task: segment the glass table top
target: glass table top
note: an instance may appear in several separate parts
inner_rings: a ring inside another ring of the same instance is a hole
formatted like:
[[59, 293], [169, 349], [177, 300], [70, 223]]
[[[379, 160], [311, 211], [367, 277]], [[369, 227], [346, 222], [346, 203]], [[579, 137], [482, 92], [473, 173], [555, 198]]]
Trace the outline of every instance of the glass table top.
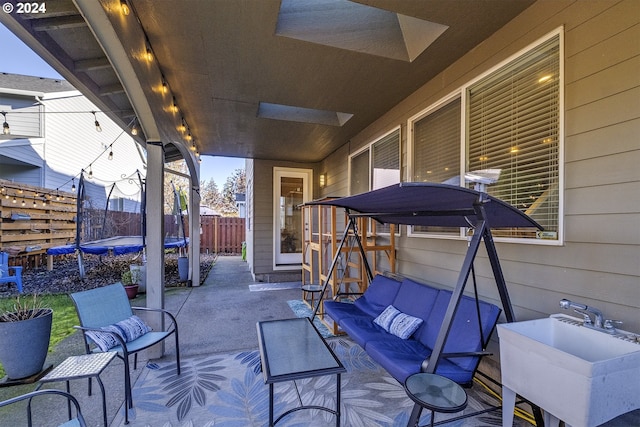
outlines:
[[410, 398], [420, 405], [438, 412], [457, 412], [465, 408], [467, 404], [467, 394], [460, 385], [449, 379], [436, 374], [422, 373], [418, 373], [408, 377], [405, 382], [405, 388]]
[[345, 372], [345, 368], [326, 343], [308, 318], [289, 319], [261, 322], [257, 324], [263, 371], [266, 383]]

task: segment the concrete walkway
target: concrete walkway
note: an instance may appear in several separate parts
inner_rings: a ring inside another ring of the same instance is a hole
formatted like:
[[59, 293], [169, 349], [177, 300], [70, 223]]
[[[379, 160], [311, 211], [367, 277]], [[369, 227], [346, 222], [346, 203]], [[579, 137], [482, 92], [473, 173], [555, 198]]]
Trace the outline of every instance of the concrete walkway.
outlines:
[[[254, 285], [247, 263], [238, 256], [219, 256], [202, 286], [190, 288], [176, 288], [168, 289], [165, 296], [165, 307], [176, 315], [179, 327], [181, 358], [187, 358], [191, 356], [257, 348], [257, 334], [255, 325], [257, 321], [295, 317], [286, 301], [301, 298], [301, 290], [288, 286], [267, 286], [268, 291], [250, 292], [250, 285]], [[116, 358], [105, 370], [101, 376], [107, 395], [107, 412], [109, 423], [114, 419], [124, 400], [123, 362]], [[87, 396], [87, 380], [71, 381], [71, 392], [80, 402], [82, 411], [89, 426], [102, 426], [102, 403], [98, 385], [94, 383], [92, 396]], [[39, 427], [56, 426], [66, 418], [66, 411], [59, 401], [46, 398], [34, 402], [34, 425]], [[80, 334], [76, 333], [60, 343], [47, 359], [47, 364], [57, 365], [70, 355], [84, 354], [84, 346]], [[0, 427], [17, 427], [26, 426], [26, 409], [20, 405], [12, 405], [11, 409], [0, 408]], [[0, 389], [0, 401], [34, 390], [36, 384]], [[164, 360], [175, 360], [175, 349], [171, 338], [166, 344]], [[138, 369], [132, 372], [132, 381], [136, 381], [146, 363], [144, 352], [138, 360]], [[49, 383], [44, 388], [64, 389], [64, 383]], [[133, 300], [132, 305], [145, 306], [144, 295]]]

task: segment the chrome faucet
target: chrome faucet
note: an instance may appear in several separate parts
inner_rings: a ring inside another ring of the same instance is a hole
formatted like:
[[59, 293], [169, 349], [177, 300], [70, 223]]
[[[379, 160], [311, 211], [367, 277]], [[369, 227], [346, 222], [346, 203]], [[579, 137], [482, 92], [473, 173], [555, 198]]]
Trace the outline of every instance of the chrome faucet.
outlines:
[[[604, 329], [605, 323], [603, 315], [601, 311], [595, 308], [582, 304], [576, 303], [566, 299], [562, 299], [560, 302], [560, 308], [567, 309], [571, 308], [575, 311], [583, 315], [585, 320], [585, 326], [590, 326], [596, 329]], [[590, 314], [593, 314], [594, 318], [594, 322], [592, 324]]]

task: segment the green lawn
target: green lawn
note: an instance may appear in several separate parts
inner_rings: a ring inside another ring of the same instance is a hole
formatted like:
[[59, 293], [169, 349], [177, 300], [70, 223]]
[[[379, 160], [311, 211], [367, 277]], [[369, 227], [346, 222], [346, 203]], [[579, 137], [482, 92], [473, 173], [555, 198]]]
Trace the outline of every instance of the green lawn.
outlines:
[[[50, 352], [57, 343], [75, 332], [74, 325], [79, 325], [79, 323], [74, 305], [68, 295], [46, 295], [37, 297], [40, 302], [40, 306], [53, 309], [52, 332], [49, 347]], [[15, 298], [4, 298], [0, 300], [0, 312], [5, 311], [11, 311], [15, 302]], [[26, 295], [20, 298], [23, 303], [31, 302], [33, 296]], [[4, 370], [0, 364], [0, 379], [5, 376]]]

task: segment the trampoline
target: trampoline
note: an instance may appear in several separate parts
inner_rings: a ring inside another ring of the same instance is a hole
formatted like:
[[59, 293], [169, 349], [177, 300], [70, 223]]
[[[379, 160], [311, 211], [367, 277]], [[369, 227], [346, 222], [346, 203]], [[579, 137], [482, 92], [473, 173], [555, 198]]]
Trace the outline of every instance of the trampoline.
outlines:
[[[115, 182], [108, 194], [104, 208], [95, 209], [92, 205], [91, 198], [86, 196], [84, 174], [80, 177], [78, 189], [75, 242], [49, 248], [46, 253], [51, 256], [77, 254], [81, 279], [85, 277], [83, 254], [88, 254], [101, 256], [114, 256], [142, 252], [144, 257], [146, 229], [145, 198], [144, 180], [137, 171], [138, 179], [127, 179], [129, 184], [134, 183], [138, 188], [138, 203], [131, 199], [129, 203], [134, 203], [139, 211], [127, 210], [110, 210], [112, 197], [116, 186]], [[174, 207], [172, 215], [165, 215], [165, 227], [164, 249], [177, 249], [183, 254], [188, 246], [190, 240], [186, 236], [182, 205], [180, 195], [172, 183], [174, 198]]]
[[[139, 252], [143, 250], [145, 245], [142, 236], [118, 236], [80, 244], [78, 249], [84, 253], [96, 255], [120, 255]], [[183, 248], [188, 245], [189, 239], [178, 238], [174, 237], [166, 237], [164, 243], [165, 249]], [[60, 255], [71, 254], [75, 252], [77, 248], [75, 244], [66, 245], [49, 248], [46, 254], [53, 255]]]

